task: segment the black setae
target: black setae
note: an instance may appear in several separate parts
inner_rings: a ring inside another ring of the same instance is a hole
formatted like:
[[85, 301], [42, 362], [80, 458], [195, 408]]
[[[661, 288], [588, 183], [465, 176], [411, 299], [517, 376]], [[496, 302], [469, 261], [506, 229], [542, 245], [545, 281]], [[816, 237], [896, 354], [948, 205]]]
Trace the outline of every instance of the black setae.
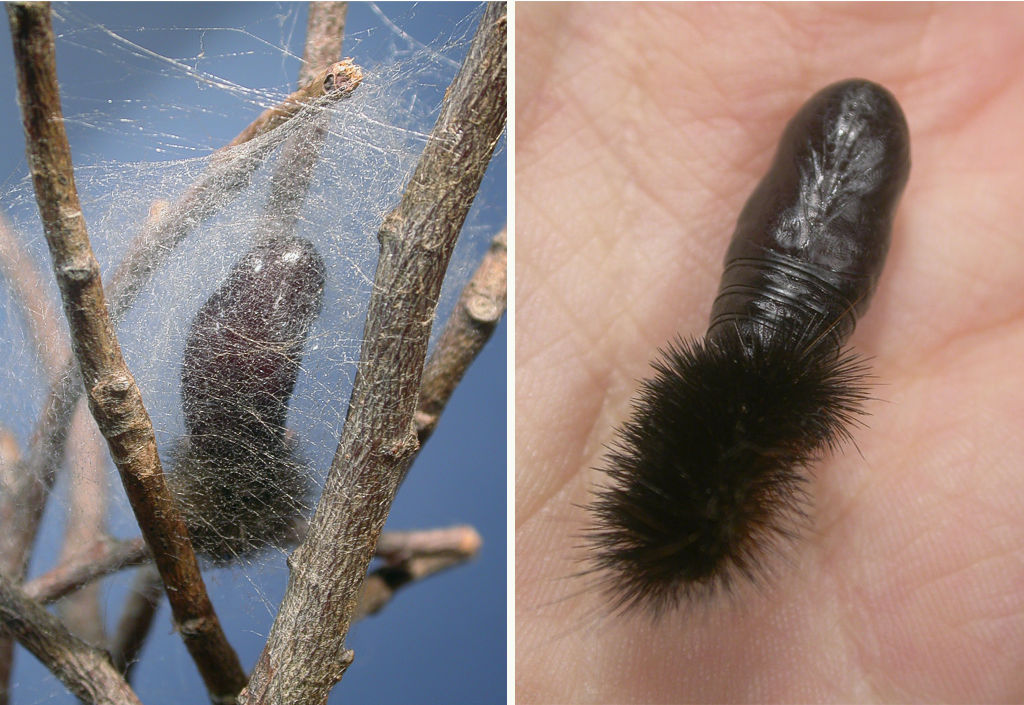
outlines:
[[849, 80], [829, 86], [811, 98], [785, 128], [773, 165], [744, 206], [725, 259], [725, 269], [704, 340], [672, 342], [654, 364], [655, 376], [641, 384], [630, 420], [620, 429], [605, 468], [609, 480], [591, 503], [593, 522], [586, 535], [595, 569], [617, 610], [643, 606], [657, 613], [691, 597], [729, 587], [739, 576], [756, 582], [764, 573], [763, 554], [781, 539], [792, 537], [805, 514], [807, 467], [847, 438], [866, 398], [864, 363], [842, 347], [872, 297], [889, 245], [894, 211], [909, 174], [908, 124], [891, 93], [865, 80]]

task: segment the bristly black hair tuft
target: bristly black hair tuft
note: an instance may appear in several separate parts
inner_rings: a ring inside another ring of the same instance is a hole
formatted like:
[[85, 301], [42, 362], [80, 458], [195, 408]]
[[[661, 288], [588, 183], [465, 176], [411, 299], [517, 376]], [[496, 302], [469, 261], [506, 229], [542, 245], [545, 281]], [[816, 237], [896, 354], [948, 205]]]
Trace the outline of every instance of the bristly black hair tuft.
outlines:
[[656, 375], [641, 385], [631, 418], [620, 430], [605, 467], [611, 482], [598, 491], [591, 508], [596, 520], [587, 535], [595, 566], [616, 610], [644, 606], [657, 614], [689, 598], [729, 588], [739, 575], [757, 583], [761, 576], [764, 553], [791, 536], [805, 515], [807, 465], [849, 438], [848, 427], [858, 419], [867, 396], [866, 368], [855, 353], [837, 353], [826, 337], [810, 340], [808, 334], [783, 326], [764, 336], [743, 340], [737, 331], [706, 340], [673, 343], [653, 365]]
[[866, 398], [864, 365], [843, 347], [871, 300], [888, 251], [895, 209], [910, 172], [909, 132], [900, 106], [886, 88], [856, 78], [827, 86], [807, 102], [785, 128], [773, 163], [744, 206], [725, 257], [725, 267], [704, 340], [674, 343], [654, 365], [656, 376], [642, 384], [631, 419], [620, 430], [605, 467], [609, 480], [592, 503], [593, 524], [587, 535], [594, 567], [618, 610], [644, 605], [657, 614], [687, 598], [730, 587], [739, 576], [757, 583], [765, 571], [764, 554], [796, 531], [808, 499], [805, 487], [809, 463], [846, 440]]

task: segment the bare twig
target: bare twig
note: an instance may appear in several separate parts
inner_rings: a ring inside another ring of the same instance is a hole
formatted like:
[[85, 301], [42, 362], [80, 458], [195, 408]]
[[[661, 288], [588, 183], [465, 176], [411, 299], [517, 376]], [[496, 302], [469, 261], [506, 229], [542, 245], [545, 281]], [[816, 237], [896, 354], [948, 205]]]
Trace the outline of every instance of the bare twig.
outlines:
[[[70, 447], [73, 453], [70, 471], [69, 503], [60, 560], [75, 558], [97, 539], [106, 535], [107, 496], [105, 467], [104, 463], [106, 456], [102, 438], [97, 431], [96, 426], [85, 405], [80, 403], [71, 426]], [[105, 644], [106, 639], [98, 585], [93, 584], [71, 596], [60, 604], [60, 612], [70, 631], [94, 646]]]
[[222, 155], [225, 151], [273, 131], [308, 107], [324, 107], [328, 102], [332, 102], [351, 95], [361, 82], [363, 77], [362, 70], [349, 59], [331, 64], [319, 72], [310, 83], [291, 94], [281, 103], [266, 110], [226, 146], [219, 151], [217, 155]]
[[45, 292], [42, 278], [31, 258], [21, 245], [6, 218], [0, 215], [0, 272], [11, 290], [12, 298], [22, 309], [27, 329], [38, 359], [47, 379], [52, 379], [62, 367], [62, 362], [70, 356], [70, 350], [66, 336], [60, 328], [56, 312]]
[[8, 630], [78, 697], [87, 702], [105, 705], [141, 705], [139, 700], [123, 678], [114, 668], [103, 652], [87, 644], [71, 634], [57, 618], [26, 596], [5, 577], [0, 574], [0, 618]]
[[[288, 138], [282, 147], [270, 185], [270, 191], [261, 233], [258, 238], [265, 239], [293, 232], [315, 171], [326, 136], [330, 115], [327, 111], [312, 112]], [[348, 2], [310, 2], [303, 65], [299, 73], [298, 84], [302, 85], [310, 81], [316, 68], [337, 60], [341, 53]]]
[[137, 571], [132, 589], [127, 599], [110, 646], [110, 651], [115, 667], [129, 679], [142, 647], [149, 633], [160, 604], [160, 599], [163, 592], [159, 574], [153, 566], [144, 566]]
[[[352, 617], [353, 621], [378, 612], [393, 598], [397, 591], [411, 583], [468, 561], [476, 555], [481, 545], [481, 539], [478, 533], [470, 527], [455, 527], [450, 529], [427, 532], [408, 532], [407, 545], [401, 550], [410, 551], [404, 558], [381, 567], [371, 572], [364, 582], [358, 604]], [[433, 549], [429, 552], [418, 552], [409, 550], [426, 541]], [[398, 540], [397, 532], [392, 532], [392, 540]], [[381, 534], [382, 542], [388, 534]]]
[[118, 540], [107, 537], [101, 537], [89, 546], [85, 547], [76, 555], [68, 558], [55, 568], [25, 584], [23, 588], [28, 595], [44, 604], [48, 604], [72, 593], [95, 580], [125, 568], [140, 565], [150, 560], [148, 549], [142, 537], [126, 540]]
[[431, 356], [424, 369], [418, 408], [415, 417], [418, 438], [421, 446], [433, 432], [444, 408], [469, 366], [489, 339], [506, 309], [507, 266], [506, 231], [502, 230], [493, 240], [489, 251], [484, 257], [470, 281], [464, 288], [455, 309], [449, 318]]
[[[80, 403], [71, 426], [69, 471], [71, 475], [66, 525], [59, 566], [77, 562], [83, 570], [95, 572], [100, 566], [94, 563], [82, 563], [83, 556], [96, 553], [95, 546], [109, 547], [114, 542], [106, 532], [107, 486], [103, 462], [105, 457], [102, 440], [91, 417]], [[99, 594], [99, 585], [92, 581], [80, 579], [70, 586], [65, 586], [61, 595], [68, 595], [60, 604], [60, 612], [71, 631], [93, 645], [106, 645], [107, 640]], [[151, 225], [169, 205], [168, 201], [158, 200], [151, 206], [146, 225]], [[139, 538], [144, 558], [148, 558], [144, 540]], [[157, 573], [157, 588], [163, 589]], [[64, 574], [65, 581], [76, 576]]]
[[447, 92], [440, 116], [398, 207], [386, 216], [378, 235], [382, 246], [364, 332], [360, 363], [350, 401], [346, 423], [322, 495], [304, 542], [291, 557], [288, 587], [269, 638], [240, 702], [296, 705], [323, 702], [349, 665], [344, 643], [370, 559], [404, 471], [418, 448], [413, 417], [418, 401], [424, 360], [440, 287], [457, 237], [504, 125], [506, 106], [506, 9], [503, 3], [489, 3], [463, 66]]
[[[0, 425], [0, 486], [8, 488], [13, 485], [14, 472], [21, 455], [20, 447], [15, 436], [6, 428]], [[7, 705], [9, 697], [8, 686], [11, 674], [14, 644], [5, 629], [0, 631], [0, 705]], [[4, 575], [4, 571], [0, 569], [0, 576]]]
[[344, 2], [325, 1], [325, 2], [309, 2], [306, 37], [303, 56], [303, 64], [299, 71], [298, 85], [304, 85], [313, 79], [317, 70], [324, 65], [337, 61], [341, 54], [348, 4]]
[[375, 547], [375, 555], [390, 563], [397, 563], [418, 557], [457, 556], [465, 558], [471, 557], [477, 553], [482, 541], [477, 531], [471, 526], [460, 525], [445, 528], [413, 531], [388, 531], [382, 533]]
[[[49, 604], [100, 578], [123, 569], [145, 564], [151, 559], [143, 537], [124, 540], [101, 537], [73, 557], [69, 557], [48, 572], [26, 583], [23, 588], [28, 596], [44, 604]], [[477, 532], [469, 526], [457, 526], [440, 529], [403, 532], [383, 532], [376, 546], [375, 556], [390, 562], [397, 562], [414, 557], [431, 556], [453, 552], [459, 554], [472, 553], [471, 549], [479, 540]], [[301, 537], [297, 533], [296, 542]]]
[[208, 596], [182, 518], [164, 480], [151, 423], [139, 391], [123, 359], [108, 311], [96, 260], [91, 249], [75, 186], [70, 151], [65, 133], [58, 90], [50, 13], [48, 4], [9, 4], [8, 8], [29, 166], [46, 236], [71, 333], [72, 345], [93, 414], [110, 448], [130, 502], [163, 579], [180, 633], [216, 702], [230, 701], [246, 681], [239, 660], [225, 637]]
[[[106, 456], [102, 438], [92, 418], [82, 404], [79, 404], [71, 426], [69, 469], [71, 476], [66, 524], [59, 566], [77, 562], [83, 570], [95, 572], [100, 566], [94, 563], [82, 563], [84, 557], [89, 556], [95, 559], [97, 551], [96, 546], [108, 547], [115, 542], [107, 535], [106, 520], [108, 491], [104, 462]], [[65, 588], [57, 597], [69, 595], [60, 606], [61, 614], [71, 631], [91, 644], [97, 645], [106, 644], [106, 635], [99, 595], [99, 586], [90, 580], [81, 580], [76, 584]], [[167, 201], [158, 200], [151, 207], [146, 225], [152, 224], [169, 205]], [[143, 554], [148, 557], [144, 541], [140, 538]], [[75, 577], [64, 574], [65, 579]]]

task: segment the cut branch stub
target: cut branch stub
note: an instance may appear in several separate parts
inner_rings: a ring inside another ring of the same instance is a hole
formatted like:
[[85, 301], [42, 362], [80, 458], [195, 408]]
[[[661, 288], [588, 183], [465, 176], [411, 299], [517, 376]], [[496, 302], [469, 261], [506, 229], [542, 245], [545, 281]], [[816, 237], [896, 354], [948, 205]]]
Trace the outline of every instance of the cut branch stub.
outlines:
[[458, 304], [450, 317], [424, 370], [418, 407], [414, 419], [421, 446], [433, 432], [448, 401], [470, 365], [490, 338], [506, 308], [507, 262], [506, 232], [504, 230], [493, 239], [490, 247], [470, 281], [462, 291]]
[[266, 110], [233, 140], [219, 151], [223, 152], [276, 128], [292, 117], [305, 107], [318, 104], [321, 99], [331, 102], [345, 98], [351, 95], [363, 80], [362, 69], [347, 58], [328, 66], [323, 70], [307, 85], [290, 95], [281, 103]]

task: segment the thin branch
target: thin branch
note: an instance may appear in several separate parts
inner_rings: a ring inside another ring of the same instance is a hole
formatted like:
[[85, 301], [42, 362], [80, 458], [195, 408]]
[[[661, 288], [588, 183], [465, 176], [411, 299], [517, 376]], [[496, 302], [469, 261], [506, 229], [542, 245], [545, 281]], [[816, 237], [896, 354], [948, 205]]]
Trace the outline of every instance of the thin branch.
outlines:
[[412, 416], [418, 403], [424, 361], [437, 299], [454, 244], [504, 126], [506, 109], [506, 9], [503, 3], [489, 3], [462, 68], [446, 94], [440, 116], [398, 207], [386, 216], [378, 234], [381, 250], [364, 333], [361, 357], [342, 436], [319, 503], [304, 542], [291, 557], [289, 583], [272, 631], [240, 702], [299, 705], [324, 702], [348, 665], [344, 643], [369, 563], [401, 478], [418, 447]]
[[[5, 427], [0, 424], [0, 486], [8, 488], [13, 485], [14, 472], [21, 455], [21, 449], [15, 436]], [[8, 688], [13, 662], [14, 642], [6, 630], [0, 629], [0, 705], [7, 705], [10, 693]], [[0, 569], [0, 576], [5, 573]]]
[[[459, 535], [454, 534], [452, 530], [445, 530], [449, 535], [442, 538], [436, 531], [428, 540], [436, 542], [432, 552], [418, 555], [411, 553], [403, 559], [378, 568], [368, 575], [363, 585], [358, 604], [352, 618], [355, 621], [378, 612], [386, 606], [400, 589], [439, 572], [461, 564], [473, 558], [478, 552], [482, 542], [478, 533], [470, 527], [458, 527]], [[422, 535], [428, 532], [409, 532], [421, 536], [409, 536], [412, 541], [421, 541], [428, 538]], [[441, 541], [449, 541], [448, 545], [442, 547]], [[382, 534], [382, 540], [388, 534]]]
[[15, 587], [8, 578], [0, 575], [0, 617], [5, 627], [59, 679], [77, 696], [87, 702], [105, 705], [141, 705], [139, 700], [123, 678], [114, 668], [104, 653], [73, 636], [56, 617]]
[[20, 305], [29, 335], [41, 367], [44, 371], [47, 379], [51, 379], [61, 370], [63, 361], [70, 356], [70, 348], [65, 334], [60, 329], [56, 312], [45, 292], [42, 278], [32, 259], [21, 245], [6, 218], [0, 215], [0, 272], [10, 288], [13, 300]]
[[[326, 110], [312, 113], [288, 138], [282, 147], [270, 184], [270, 192], [259, 239], [267, 239], [294, 232], [299, 214], [304, 204], [326, 137], [330, 116]], [[309, 81], [317, 67], [336, 61], [340, 58], [348, 2], [310, 2], [303, 61], [298, 80], [299, 86]], [[349, 64], [351, 60], [346, 59], [341, 64]]]
[[[49, 571], [25, 584], [23, 588], [28, 596], [44, 604], [50, 604], [96, 580], [123, 569], [143, 565], [151, 560], [143, 537], [124, 540], [101, 537], [73, 557], [69, 557]], [[467, 525], [430, 530], [382, 533], [376, 547], [375, 555], [391, 563], [399, 562], [408, 558], [432, 556], [445, 553], [470, 554], [479, 539], [477, 532]], [[296, 534], [296, 544], [304, 533], [304, 529]]]
[[273, 131], [308, 107], [322, 108], [328, 103], [347, 97], [358, 87], [363, 77], [362, 70], [349, 59], [332, 64], [321, 70], [311, 82], [290, 95], [281, 103], [266, 110], [225, 147], [219, 151], [217, 155], [222, 155], [225, 151]]
[[411, 559], [396, 565], [390, 565], [379, 568], [369, 574], [363, 584], [359, 600], [352, 617], [353, 622], [378, 613], [392, 600], [397, 592], [408, 585], [445, 570], [463, 564], [470, 557], [444, 556], [434, 556]]
[[132, 589], [127, 598], [113, 638], [110, 645], [110, 651], [115, 667], [129, 679], [140, 652], [151, 629], [153, 621], [158, 610], [163, 592], [159, 574], [152, 566], [143, 566], [136, 574]]
[[[102, 438], [92, 418], [83, 404], [79, 403], [71, 427], [69, 469], [71, 478], [63, 544], [60, 555], [59, 564], [78, 561], [94, 552], [95, 544], [108, 546], [113, 542], [107, 533], [106, 522], [108, 491], [104, 461], [106, 456]], [[82, 582], [64, 593], [69, 597], [60, 604], [60, 613], [73, 633], [94, 645], [106, 645], [106, 635], [98, 585], [90, 582]], [[167, 201], [157, 200], [151, 207], [147, 224], [154, 222], [169, 205]], [[95, 570], [96, 564], [85, 564], [85, 568]], [[145, 542], [140, 538], [140, 542], [145, 553]]]
[[506, 308], [507, 276], [507, 256], [506, 231], [502, 230], [492, 241], [491, 246], [470, 281], [464, 288], [455, 309], [449, 318], [423, 373], [419, 404], [415, 417], [418, 438], [421, 446], [433, 432], [448, 401], [470, 365], [490, 338]]
[[[105, 461], [106, 456], [103, 441], [85, 405], [79, 404], [71, 428], [70, 447], [74, 454], [69, 470], [71, 477], [61, 560], [77, 557], [92, 543], [106, 534], [107, 492]], [[91, 585], [60, 603], [60, 613], [70, 630], [79, 637], [94, 645], [105, 645], [106, 639], [98, 585]]]
[[471, 526], [459, 525], [437, 529], [409, 531], [390, 531], [382, 533], [375, 548], [375, 555], [393, 564], [419, 557], [455, 556], [466, 558], [474, 556], [479, 550], [482, 540], [478, 532]]
[[[106, 458], [103, 439], [85, 405], [79, 403], [72, 422], [69, 441], [71, 450], [68, 467], [71, 477], [63, 543], [59, 563], [80, 560], [91, 553], [94, 543], [107, 544], [111, 543], [106, 526], [108, 491], [104, 462]], [[60, 613], [71, 631], [92, 645], [105, 645], [107, 640], [98, 584], [82, 582], [60, 605]], [[158, 201], [151, 207], [147, 225], [155, 220], [168, 205], [166, 201]]]
[[319, 67], [337, 61], [341, 55], [347, 12], [348, 2], [325, 1], [327, 2], [309, 2], [306, 36], [303, 57], [303, 64], [299, 71], [298, 82], [300, 86], [309, 82], [314, 76]]
[[215, 702], [229, 701], [246, 682], [239, 660], [225, 637], [208, 596], [182, 519], [163, 477], [151, 422], [136, 384], [126, 366], [108, 312], [99, 274], [100, 268], [92, 252], [75, 187], [70, 150], [64, 129], [56, 73], [53, 34], [48, 4], [9, 4], [8, 8], [29, 166], [46, 236], [71, 333], [72, 345], [95, 420], [107, 441], [133, 510], [163, 579], [178, 628]]
[[44, 604], [49, 604], [100, 578], [125, 568], [141, 565], [151, 560], [143, 537], [126, 540], [118, 540], [107, 537], [101, 537], [89, 546], [85, 547], [74, 557], [70, 557], [48, 572], [26, 583], [23, 588], [27, 595]]

